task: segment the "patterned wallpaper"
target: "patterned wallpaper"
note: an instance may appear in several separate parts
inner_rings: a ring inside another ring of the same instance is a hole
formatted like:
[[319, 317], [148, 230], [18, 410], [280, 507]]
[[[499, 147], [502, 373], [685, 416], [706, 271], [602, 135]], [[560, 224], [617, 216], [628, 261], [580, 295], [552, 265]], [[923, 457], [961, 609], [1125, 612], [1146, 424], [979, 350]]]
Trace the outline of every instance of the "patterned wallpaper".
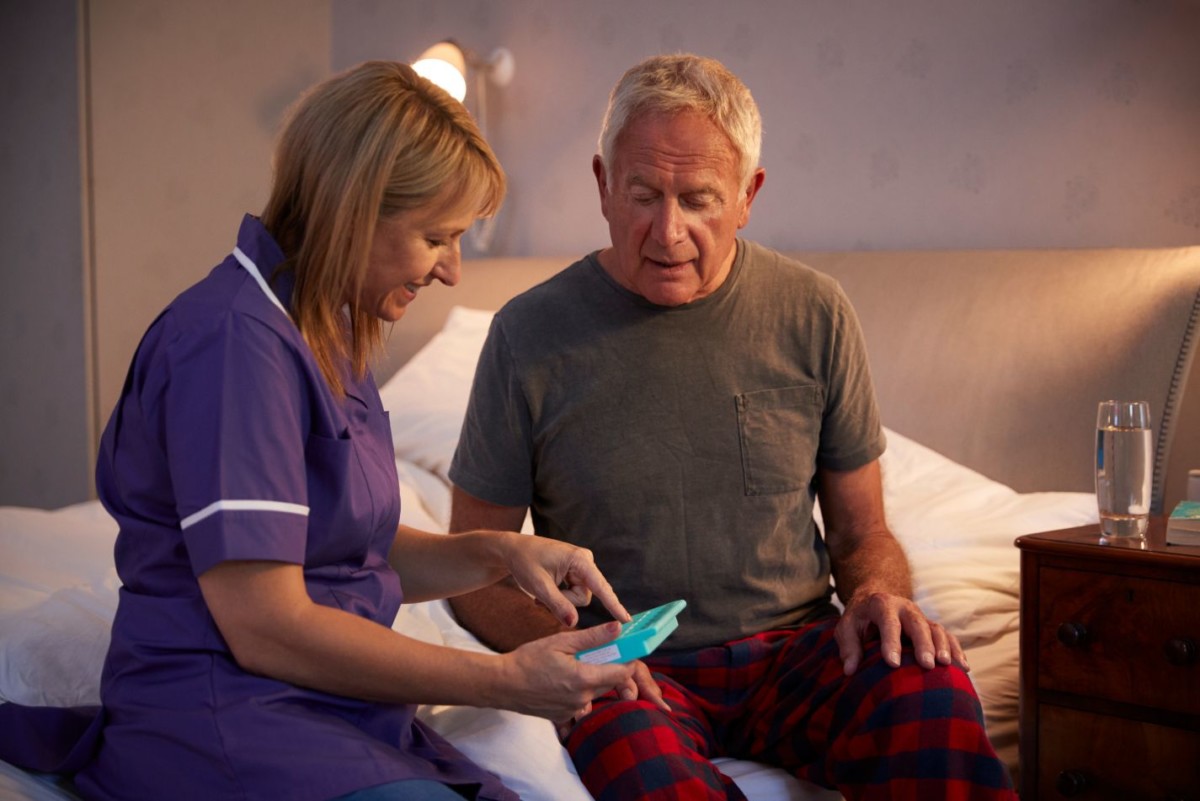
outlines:
[[744, 79], [758, 101], [764, 117], [765, 188], [757, 200], [747, 234], [776, 247], [839, 249], [1184, 245], [1200, 242], [1200, 4], [1194, 0], [907, 0], [897, 3], [862, 0], [677, 0], [388, 2], [384, 0], [337, 0], [333, 7], [333, 68], [340, 69], [367, 58], [413, 59], [430, 43], [451, 36], [484, 55], [500, 45], [514, 52], [517, 72], [510, 87], [489, 91], [489, 136], [512, 178], [510, 195], [493, 243], [492, 253], [572, 255], [607, 241], [589, 164], [607, 92], [626, 67], [654, 52], [687, 50], [719, 58]]
[[4, 292], [0, 298], [0, 442], [0, 503], [55, 506], [89, 496], [95, 436], [107, 417], [140, 334], [166, 302], [225, 255], [236, 219], [262, 202], [272, 139], [283, 108], [304, 85], [367, 58], [414, 59], [427, 45], [451, 35], [484, 55], [501, 45], [513, 51], [517, 67], [512, 85], [490, 92], [489, 136], [511, 176], [511, 191], [495, 231], [491, 254], [574, 257], [608, 241], [589, 165], [607, 92], [626, 67], [653, 52], [689, 50], [721, 58], [747, 82], [763, 109], [766, 181], [746, 234], [778, 248], [1136, 247], [1200, 244], [1200, 0], [610, 0], [210, 0], [203, 4], [134, 0], [45, 0], [0, 4], [0, 36], [6, 80], [0, 83], [0, 208]]

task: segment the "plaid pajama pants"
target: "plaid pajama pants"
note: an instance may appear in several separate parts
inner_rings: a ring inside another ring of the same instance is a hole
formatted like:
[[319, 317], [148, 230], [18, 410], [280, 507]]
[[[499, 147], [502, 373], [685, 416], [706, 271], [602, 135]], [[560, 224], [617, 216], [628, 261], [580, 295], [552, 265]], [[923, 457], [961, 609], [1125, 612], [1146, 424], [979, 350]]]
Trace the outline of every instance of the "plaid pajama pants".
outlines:
[[802, 779], [839, 790], [848, 799], [1007, 799], [1016, 799], [1008, 774], [986, 737], [979, 700], [966, 674], [958, 667], [921, 668], [906, 646], [901, 667], [892, 668], [883, 661], [877, 642], [870, 644], [856, 675], [845, 677], [832, 633], [837, 620], [826, 620], [795, 630], [767, 632], [716, 647], [646, 660], [673, 712], [668, 715], [645, 701], [622, 701], [611, 694], [594, 702], [593, 711], [576, 725], [565, 742], [583, 782], [598, 801], [744, 799], [742, 792], [708, 760], [722, 755], [780, 766]]

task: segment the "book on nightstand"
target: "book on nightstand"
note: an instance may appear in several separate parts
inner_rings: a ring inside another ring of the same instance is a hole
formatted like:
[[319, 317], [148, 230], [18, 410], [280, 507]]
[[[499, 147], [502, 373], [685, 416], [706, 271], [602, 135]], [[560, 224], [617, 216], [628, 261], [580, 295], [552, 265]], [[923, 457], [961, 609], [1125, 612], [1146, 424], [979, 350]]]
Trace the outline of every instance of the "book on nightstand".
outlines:
[[1169, 517], [1167, 523], [1166, 541], [1168, 544], [1200, 546], [1200, 501], [1180, 501], [1176, 506]]

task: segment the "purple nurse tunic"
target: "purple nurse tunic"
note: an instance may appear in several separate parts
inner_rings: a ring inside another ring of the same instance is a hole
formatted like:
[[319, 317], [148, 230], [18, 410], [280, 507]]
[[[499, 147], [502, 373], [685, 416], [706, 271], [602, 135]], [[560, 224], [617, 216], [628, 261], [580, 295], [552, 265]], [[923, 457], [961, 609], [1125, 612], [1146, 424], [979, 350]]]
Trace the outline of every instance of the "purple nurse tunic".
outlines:
[[291, 280], [264, 281], [284, 259], [279, 247], [255, 218], [246, 215], [234, 253], [159, 315], [142, 340], [101, 444], [96, 480], [101, 501], [120, 524], [115, 561], [123, 585], [102, 680], [103, 728], [94, 754], [75, 779], [83, 796], [98, 799], [286, 799], [319, 801], [390, 781], [426, 778], [455, 786], [470, 797], [512, 799], [516, 796], [415, 718], [415, 706], [373, 703], [311, 690], [250, 673], [239, 667], [210, 615], [196, 577], [225, 560], [269, 560], [301, 565], [312, 600], [390, 627], [403, 599], [398, 577], [385, 560], [399, 519], [399, 493], [388, 420], [373, 379], [345, 376], [346, 398], [334, 397], [297, 328], [287, 314]]

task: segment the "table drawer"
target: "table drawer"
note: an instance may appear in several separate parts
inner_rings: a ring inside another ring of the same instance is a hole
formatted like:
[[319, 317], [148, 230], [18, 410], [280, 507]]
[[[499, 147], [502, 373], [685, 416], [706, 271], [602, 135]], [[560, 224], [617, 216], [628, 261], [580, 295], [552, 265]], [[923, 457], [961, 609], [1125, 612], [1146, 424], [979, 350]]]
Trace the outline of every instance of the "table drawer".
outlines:
[[1039, 574], [1039, 688], [1152, 707], [1188, 715], [1200, 714], [1200, 585], [1056, 568], [1042, 568]]
[[1052, 705], [1040, 705], [1039, 710], [1039, 754], [1036, 798], [1042, 801], [1061, 798], [1130, 800], [1135, 799], [1200, 799], [1200, 733], [1121, 718], [1103, 716]]

